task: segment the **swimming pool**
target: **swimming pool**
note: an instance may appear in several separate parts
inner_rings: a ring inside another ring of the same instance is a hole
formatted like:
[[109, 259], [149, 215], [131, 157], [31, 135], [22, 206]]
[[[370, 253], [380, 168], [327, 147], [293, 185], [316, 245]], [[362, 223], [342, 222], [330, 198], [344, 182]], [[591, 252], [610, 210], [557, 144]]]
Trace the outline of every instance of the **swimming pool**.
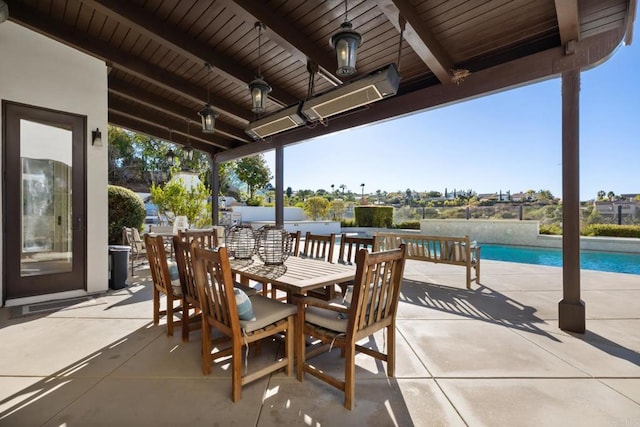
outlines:
[[[562, 253], [561, 249], [495, 245], [491, 244], [481, 244], [481, 259], [552, 266], [562, 266]], [[582, 250], [581, 253], [581, 269], [623, 273], [636, 274], [640, 275], [640, 254], [587, 251]]]

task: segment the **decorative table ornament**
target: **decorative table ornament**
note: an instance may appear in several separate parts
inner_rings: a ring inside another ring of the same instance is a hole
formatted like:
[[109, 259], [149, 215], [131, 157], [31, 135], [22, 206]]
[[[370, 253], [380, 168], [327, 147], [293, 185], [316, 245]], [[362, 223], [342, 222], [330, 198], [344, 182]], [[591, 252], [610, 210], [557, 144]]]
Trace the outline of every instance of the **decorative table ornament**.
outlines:
[[237, 259], [250, 259], [254, 255], [256, 248], [256, 237], [254, 231], [250, 225], [237, 225], [230, 228], [228, 231], [225, 239], [227, 248], [232, 256]]
[[260, 228], [256, 233], [257, 236], [256, 249], [258, 255], [265, 265], [282, 265], [289, 256], [292, 249], [292, 240], [289, 232], [279, 226], [267, 225]]

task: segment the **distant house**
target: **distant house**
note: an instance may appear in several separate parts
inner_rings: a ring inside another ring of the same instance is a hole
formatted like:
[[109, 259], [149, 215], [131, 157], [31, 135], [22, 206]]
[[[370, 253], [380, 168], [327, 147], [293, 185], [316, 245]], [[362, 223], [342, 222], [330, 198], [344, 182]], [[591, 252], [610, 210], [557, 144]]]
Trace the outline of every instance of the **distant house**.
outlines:
[[637, 217], [640, 213], [640, 202], [629, 201], [625, 200], [617, 200], [612, 202], [606, 201], [595, 201], [594, 206], [598, 213], [603, 216], [617, 216], [620, 208], [622, 215], [629, 215], [633, 218]]

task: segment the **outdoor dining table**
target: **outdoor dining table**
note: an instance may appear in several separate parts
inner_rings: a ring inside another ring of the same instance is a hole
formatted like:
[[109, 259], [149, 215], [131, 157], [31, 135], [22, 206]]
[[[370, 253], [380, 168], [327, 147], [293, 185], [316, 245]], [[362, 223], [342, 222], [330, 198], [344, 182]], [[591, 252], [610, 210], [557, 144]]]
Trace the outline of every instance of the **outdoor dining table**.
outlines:
[[289, 257], [282, 265], [266, 265], [256, 256], [250, 259], [230, 259], [231, 270], [235, 274], [240, 275], [242, 284], [248, 284], [250, 279], [263, 284], [270, 283], [278, 288], [287, 292], [289, 301], [292, 295], [305, 295], [308, 291], [355, 279], [356, 265], [347, 265], [309, 258], [293, 256]]

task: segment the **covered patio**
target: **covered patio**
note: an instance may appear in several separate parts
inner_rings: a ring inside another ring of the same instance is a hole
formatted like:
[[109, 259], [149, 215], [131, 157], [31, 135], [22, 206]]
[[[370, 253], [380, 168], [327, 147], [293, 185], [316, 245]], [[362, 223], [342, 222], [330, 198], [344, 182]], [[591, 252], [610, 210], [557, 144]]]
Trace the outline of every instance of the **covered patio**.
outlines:
[[[283, 224], [284, 147], [336, 132], [389, 119], [552, 78], [562, 78], [562, 114], [563, 222], [563, 292], [559, 305], [559, 327], [565, 330], [584, 332], [586, 315], [581, 295], [579, 252], [579, 112], [580, 72], [606, 60], [621, 43], [631, 43], [636, 0], [588, 0], [459, 2], [390, 0], [289, 2], [215, 1], [191, 0], [178, 3], [160, 1], [116, 3], [98, 0], [8, 0], [9, 20], [103, 61], [107, 65], [108, 123], [208, 152], [214, 165], [269, 150], [276, 151], [276, 223]], [[335, 48], [346, 32], [358, 47], [357, 63], [338, 67]], [[189, 131], [191, 122], [199, 123], [201, 115], [204, 133]], [[96, 251], [86, 265], [97, 264], [102, 252]], [[213, 173], [212, 194], [218, 194], [218, 176]], [[213, 221], [217, 222], [217, 197], [213, 197]], [[103, 159], [105, 154], [93, 149], [94, 162]], [[252, 98], [248, 87], [265, 90]]]
[[[640, 284], [636, 275], [582, 271], [584, 298], [592, 301], [587, 316], [589, 331], [582, 335], [558, 330], [557, 300], [561, 297], [562, 269], [483, 260], [483, 284], [466, 291], [463, 272], [456, 267], [407, 261], [398, 314], [396, 378], [386, 378], [384, 365], [368, 357], [356, 357], [356, 397], [353, 411], [344, 410], [342, 393], [309, 375], [303, 383], [280, 372], [244, 387], [242, 400], [234, 404], [230, 399], [231, 383], [226, 362], [215, 363], [211, 376], [202, 376], [200, 361], [200, 333], [194, 330], [188, 343], [181, 342], [180, 334], [167, 338], [164, 323], [152, 326], [151, 285], [145, 274], [130, 279], [131, 287], [81, 300], [0, 309], [0, 342], [12, 344], [0, 354], [0, 425], [20, 426], [137, 425], [232, 425], [255, 426], [295, 425], [440, 426], [640, 426]], [[340, 352], [336, 349], [314, 360], [330, 372], [341, 372]], [[264, 343], [259, 358], [249, 357], [249, 364], [259, 364], [262, 358], [273, 358], [282, 344]], [[385, 346], [384, 336], [375, 335], [376, 346]]]

